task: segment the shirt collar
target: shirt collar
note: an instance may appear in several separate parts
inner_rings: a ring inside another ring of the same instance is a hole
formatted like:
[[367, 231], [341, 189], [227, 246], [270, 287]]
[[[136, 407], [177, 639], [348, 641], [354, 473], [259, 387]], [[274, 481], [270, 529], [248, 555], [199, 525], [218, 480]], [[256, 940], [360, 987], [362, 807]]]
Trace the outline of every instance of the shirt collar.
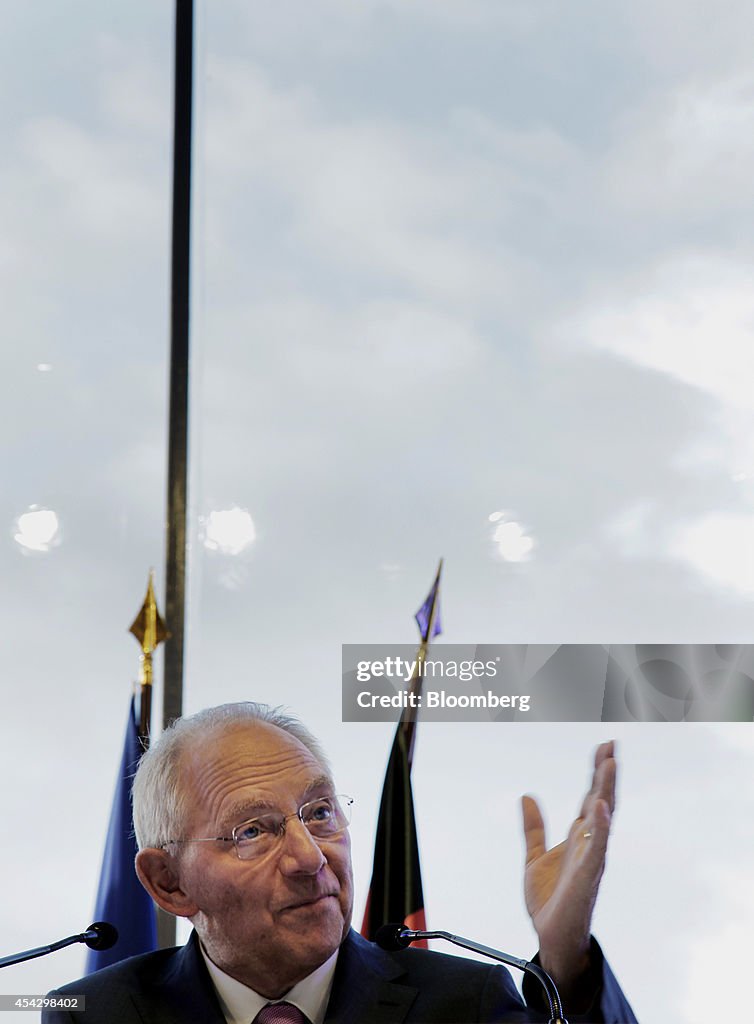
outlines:
[[285, 1001], [296, 1005], [313, 1024], [323, 1024], [326, 1010], [330, 995], [339, 950], [335, 951], [328, 960], [295, 985], [279, 1000], [269, 1000], [223, 971], [208, 957], [200, 941], [199, 946], [220, 1002], [227, 1024], [247, 1024], [255, 1019], [260, 1010], [270, 1002]]

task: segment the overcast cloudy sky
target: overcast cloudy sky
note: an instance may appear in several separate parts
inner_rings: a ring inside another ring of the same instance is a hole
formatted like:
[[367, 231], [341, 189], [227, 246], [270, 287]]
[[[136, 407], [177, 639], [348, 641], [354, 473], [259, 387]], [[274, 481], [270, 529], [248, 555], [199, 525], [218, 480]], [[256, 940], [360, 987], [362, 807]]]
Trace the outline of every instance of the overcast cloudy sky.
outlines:
[[[752, 401], [754, 104], [753, 9], [739, 0], [638, 0], [629, 6], [532, 0], [294, 0], [197, 4], [192, 369], [191, 540], [186, 711], [237, 698], [289, 704], [322, 736], [356, 805], [354, 843], [359, 921], [369, 875], [374, 819], [392, 727], [340, 723], [340, 643], [413, 641], [412, 617], [444, 555], [443, 639], [463, 643], [751, 643], [754, 588], [754, 410]], [[2, 2], [0, 264], [3, 285], [2, 614], [4, 637], [2, 951], [26, 948], [84, 928], [89, 922], [138, 647], [127, 633], [153, 565], [162, 591], [168, 318], [173, 5], [136, 0], [130, 4]], [[642, 1022], [694, 1024], [741, 1015], [739, 993], [720, 980], [719, 953], [747, 969], [752, 911], [754, 744], [750, 725], [424, 725], [414, 771], [429, 923], [526, 955], [534, 945], [522, 902], [518, 795], [539, 793], [557, 840], [578, 806], [598, 740], [616, 734], [623, 764], [620, 810], [595, 928]], [[2, 992], [42, 991], [80, 974], [84, 958], [77, 949], [4, 972]], [[237, 556], [205, 547], [210, 512], [237, 506], [251, 512], [257, 540]], [[34, 505], [57, 513], [60, 528], [48, 552], [28, 552], [17, 520]], [[475, 828], [450, 838], [439, 823], [447, 799], [469, 801]]]

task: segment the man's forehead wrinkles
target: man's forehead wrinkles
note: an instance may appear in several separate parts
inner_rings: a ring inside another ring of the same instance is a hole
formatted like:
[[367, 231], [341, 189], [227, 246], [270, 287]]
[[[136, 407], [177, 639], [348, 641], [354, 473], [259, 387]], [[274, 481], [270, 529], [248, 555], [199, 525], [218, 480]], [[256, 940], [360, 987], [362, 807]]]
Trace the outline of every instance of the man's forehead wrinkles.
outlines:
[[257, 762], [249, 763], [242, 759], [234, 764], [218, 762], [207, 766], [201, 774], [201, 788], [206, 792], [215, 792], [221, 800], [223, 795], [233, 791], [242, 786], [262, 788], [269, 785], [285, 782], [289, 779], [293, 782], [293, 768], [300, 770], [306, 767], [292, 763], [280, 763], [277, 759], [274, 763], [264, 764]]
[[271, 737], [261, 733], [243, 733], [221, 738], [208, 752], [206, 747], [195, 750], [194, 766], [196, 791], [214, 827], [226, 829], [261, 812], [280, 809], [282, 805], [298, 801], [305, 802], [310, 793], [325, 786], [332, 788], [332, 783], [323, 767], [307, 748], [291, 737]]
[[194, 752], [194, 764], [201, 773], [209, 775], [219, 772], [228, 773], [240, 770], [248, 772], [277, 773], [308, 764], [319, 764], [311, 751], [293, 737], [276, 730], [277, 736], [254, 730], [226, 734], [207, 744], [200, 745]]
[[[276, 811], [285, 812], [294, 810], [317, 794], [324, 795], [331, 793], [334, 787], [331, 779], [327, 775], [321, 774], [309, 780], [301, 779], [296, 786], [289, 786], [289, 792], [270, 796], [259, 789], [257, 780], [249, 781], [245, 792], [238, 798], [237, 787], [233, 784], [225, 790], [220, 800], [223, 817], [240, 815], [246, 819], [254, 816], [257, 812]], [[284, 806], [287, 802], [291, 802], [291, 809]]]
[[[222, 821], [231, 825], [269, 811], [284, 812], [286, 808], [281, 807], [281, 802], [280, 798], [272, 800], [260, 794], [251, 793], [222, 807]], [[326, 795], [331, 794], [334, 787], [331, 778], [323, 773], [300, 787], [291, 794], [297, 810], [301, 804], [313, 798], [315, 794]]]
[[277, 755], [265, 758], [261, 758], [251, 753], [243, 753], [232, 759], [216, 762], [212, 772], [213, 776], [223, 776], [234, 780], [264, 783], [275, 781], [306, 771], [312, 771], [313, 764], [297, 750], [286, 756]]

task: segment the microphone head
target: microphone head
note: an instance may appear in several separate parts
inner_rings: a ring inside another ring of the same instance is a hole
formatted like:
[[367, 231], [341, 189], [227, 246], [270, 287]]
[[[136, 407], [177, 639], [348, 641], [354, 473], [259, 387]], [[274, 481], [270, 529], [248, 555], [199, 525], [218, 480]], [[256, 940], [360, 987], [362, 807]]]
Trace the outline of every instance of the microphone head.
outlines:
[[407, 930], [403, 924], [390, 923], [382, 926], [378, 929], [375, 935], [375, 941], [378, 946], [387, 951], [395, 951], [407, 948], [411, 943], [411, 938], [406, 934]]
[[111, 948], [118, 941], [118, 931], [113, 925], [107, 922], [95, 922], [89, 928], [85, 934], [84, 932], [83, 940], [89, 948], [96, 950], [105, 950]]

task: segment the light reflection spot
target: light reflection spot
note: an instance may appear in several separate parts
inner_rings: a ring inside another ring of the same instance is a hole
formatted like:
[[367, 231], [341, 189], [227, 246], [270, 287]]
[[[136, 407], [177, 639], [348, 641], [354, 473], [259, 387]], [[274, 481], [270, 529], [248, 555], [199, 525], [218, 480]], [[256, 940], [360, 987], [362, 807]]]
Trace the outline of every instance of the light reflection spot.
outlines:
[[204, 544], [206, 548], [230, 555], [238, 555], [249, 547], [256, 538], [256, 529], [248, 510], [236, 507], [226, 510], [214, 510], [209, 513], [205, 523]]

